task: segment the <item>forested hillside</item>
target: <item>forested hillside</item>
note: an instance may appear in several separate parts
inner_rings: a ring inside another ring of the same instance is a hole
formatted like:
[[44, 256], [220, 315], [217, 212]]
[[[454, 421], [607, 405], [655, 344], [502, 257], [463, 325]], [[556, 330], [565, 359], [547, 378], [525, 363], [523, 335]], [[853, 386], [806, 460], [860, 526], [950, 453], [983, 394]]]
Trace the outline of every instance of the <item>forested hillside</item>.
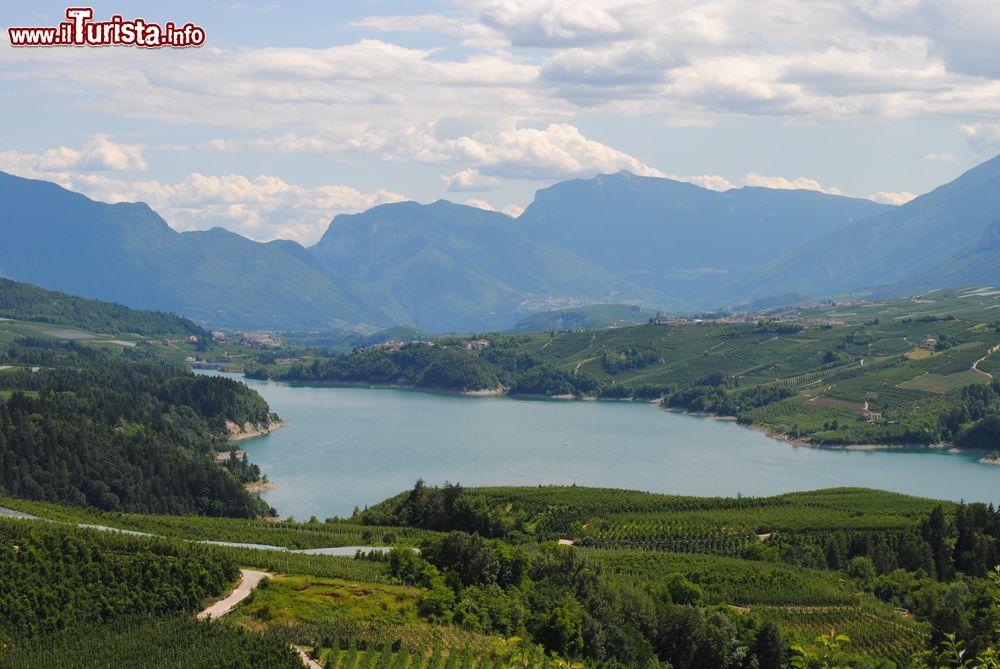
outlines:
[[244, 490], [242, 482], [256, 478], [256, 469], [237, 460], [229, 469], [215, 462], [215, 453], [226, 449], [226, 421], [267, 426], [271, 417], [268, 406], [259, 395], [234, 380], [194, 375], [155, 361], [144, 362], [78, 344], [38, 340], [25, 340], [0, 352], [0, 363], [13, 367], [0, 373], [0, 489], [6, 495], [84, 505], [109, 510], [251, 516], [267, 511], [264, 503]]
[[27, 284], [0, 278], [0, 317], [9, 319], [66, 325], [98, 333], [132, 333], [149, 336], [176, 335], [208, 336], [210, 334], [188, 319], [172, 314], [154, 311], [136, 310], [116, 304], [83, 298], [54, 291], [50, 291]]

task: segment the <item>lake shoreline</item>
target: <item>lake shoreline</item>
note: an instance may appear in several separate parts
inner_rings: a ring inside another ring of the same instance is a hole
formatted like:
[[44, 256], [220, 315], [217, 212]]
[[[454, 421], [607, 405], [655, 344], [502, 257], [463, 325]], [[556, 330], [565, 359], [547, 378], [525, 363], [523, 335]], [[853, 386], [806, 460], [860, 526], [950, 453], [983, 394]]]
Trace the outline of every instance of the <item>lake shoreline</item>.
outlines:
[[226, 421], [227, 435], [228, 442], [237, 442], [268, 435], [272, 432], [288, 425], [287, 420], [270, 421], [266, 427], [260, 426], [249, 422], [245, 423], [242, 427], [231, 421]]
[[[740, 423], [736, 417], [704, 412], [689, 411], [681, 408], [664, 406], [659, 399], [602, 397], [590, 396], [580, 397], [568, 394], [560, 395], [549, 395], [525, 393], [513, 393], [502, 387], [472, 391], [458, 391], [450, 389], [424, 387], [408, 384], [374, 384], [362, 382], [315, 382], [309, 383], [271, 379], [267, 380], [296, 387], [335, 388], [359, 388], [397, 390], [412, 392], [475, 398], [496, 398], [503, 397], [536, 401], [549, 400], [554, 402], [581, 401], [624, 402], [643, 402], [654, 405], [667, 412], [714, 421], [734, 423], [743, 428], [757, 431], [772, 440], [795, 446], [820, 450], [869, 452], [886, 451], [955, 453], [974, 456], [977, 451], [955, 449], [952, 444], [882, 444], [862, 443], [840, 444], [819, 444], [799, 438], [792, 438], [789, 434], [775, 431], [765, 425]], [[976, 462], [991, 465], [1000, 465], [1000, 460], [990, 461], [984, 457]]]
[[943, 458], [940, 451], [893, 449], [867, 453], [834, 448], [785, 448], [758, 426], [735, 431], [726, 417], [692, 416], [709, 420], [690, 420], [675, 411], [649, 411], [650, 400], [572, 402], [545, 398], [513, 397], [524, 401], [507, 403], [490, 397], [464, 401], [456, 393], [370, 392], [368, 385], [324, 393], [329, 384], [309, 385], [247, 380], [292, 427], [241, 446], [279, 488], [258, 495], [283, 515], [306, 517], [349, 516], [356, 504], [373, 504], [399, 493], [420, 478], [438, 485], [450, 480], [468, 486], [577, 485], [694, 496], [773, 495], [788, 491], [840, 487], [866, 487], [957, 501], [962, 499], [997, 503], [996, 468], [980, 465], [967, 454]]

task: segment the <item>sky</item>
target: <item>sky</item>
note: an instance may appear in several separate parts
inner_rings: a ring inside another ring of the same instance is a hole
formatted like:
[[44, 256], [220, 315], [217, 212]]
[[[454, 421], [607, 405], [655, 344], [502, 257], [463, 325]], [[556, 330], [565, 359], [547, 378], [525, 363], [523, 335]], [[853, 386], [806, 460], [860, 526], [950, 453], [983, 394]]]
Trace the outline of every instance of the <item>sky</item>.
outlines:
[[107, 2], [93, 5], [96, 21], [114, 16], [203, 26], [207, 41], [197, 49], [143, 49], [127, 47], [12, 48], [5, 28], [55, 25], [65, 19], [65, 3], [1, 1], [0, 52], [0, 170], [57, 183], [102, 201], [146, 201], [178, 231], [222, 226], [261, 241], [282, 238], [313, 244], [334, 216], [408, 198], [427, 203], [442, 198], [517, 215], [541, 188], [563, 180], [619, 171], [684, 180], [718, 190], [746, 186], [811, 189], [898, 204], [947, 182], [1000, 151], [1000, 4], [994, 0], [695, 1], [691, 0], [499, 0], [307, 2]]

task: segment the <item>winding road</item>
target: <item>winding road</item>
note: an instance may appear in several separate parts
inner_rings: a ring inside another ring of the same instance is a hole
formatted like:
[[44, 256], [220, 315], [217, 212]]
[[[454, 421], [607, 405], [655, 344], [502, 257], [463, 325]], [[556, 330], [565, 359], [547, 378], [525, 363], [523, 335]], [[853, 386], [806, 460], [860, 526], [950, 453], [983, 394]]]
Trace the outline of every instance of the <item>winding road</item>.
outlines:
[[982, 370], [978, 369], [978, 365], [984, 361], [999, 349], [1000, 349], [1000, 344], [990, 349], [985, 355], [974, 362], [971, 367], [972, 371], [982, 374], [990, 378], [994, 378], [992, 373]]
[[274, 576], [268, 572], [246, 569], [240, 569], [241, 576], [240, 581], [231, 593], [223, 599], [216, 602], [197, 614], [197, 619], [219, 619], [231, 612], [236, 606], [250, 595], [263, 578]]
[[[209, 606], [196, 615], [199, 620], [216, 620], [230, 613], [241, 602], [246, 599], [265, 577], [271, 578], [274, 574], [256, 570], [240, 569], [241, 578], [236, 587], [228, 596]], [[309, 669], [323, 669], [319, 663], [309, 657], [305, 649], [292, 644], [291, 649], [296, 653], [303, 665]]]

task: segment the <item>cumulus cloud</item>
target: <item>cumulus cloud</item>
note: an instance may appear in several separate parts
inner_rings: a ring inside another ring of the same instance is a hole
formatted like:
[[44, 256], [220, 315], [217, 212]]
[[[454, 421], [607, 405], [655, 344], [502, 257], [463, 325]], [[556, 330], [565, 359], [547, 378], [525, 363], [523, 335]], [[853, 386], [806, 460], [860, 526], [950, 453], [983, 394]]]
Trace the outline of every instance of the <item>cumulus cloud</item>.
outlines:
[[388, 158], [413, 160], [430, 163], [455, 163], [471, 165], [449, 179], [449, 186], [455, 190], [477, 189], [465, 186], [493, 183], [483, 180], [498, 177], [547, 180], [625, 170], [644, 176], [664, 176], [661, 171], [628, 154], [586, 137], [575, 126], [568, 124], [551, 124], [544, 129], [520, 128], [494, 133], [485, 132], [451, 138], [438, 137], [433, 126], [420, 129], [412, 128], [395, 136], [383, 137], [379, 146]]
[[[465, 200], [464, 204], [488, 211], [498, 211], [491, 203], [485, 200], [476, 198], [470, 198]], [[517, 218], [525, 209], [517, 204], [510, 204], [499, 210], [499, 211], [513, 218]]]
[[922, 159], [928, 162], [943, 163], [953, 163], [958, 161], [957, 157], [950, 153], [928, 153]]
[[[479, 17], [483, 23], [503, 33], [514, 45], [521, 46], [546, 47], [590, 44], [624, 37], [625, 29], [615, 15], [617, 7], [608, 7], [612, 3], [581, 0], [486, 0], [479, 9]], [[616, 3], [619, 9], [623, 3]]]
[[486, 176], [479, 173], [476, 169], [470, 168], [466, 168], [453, 175], [444, 177], [448, 192], [481, 191], [497, 189], [503, 181], [495, 177]]
[[255, 240], [291, 239], [307, 245], [316, 242], [336, 214], [354, 213], [384, 203], [408, 199], [397, 193], [380, 189], [365, 193], [349, 186], [331, 184], [312, 187], [299, 186], [272, 175], [245, 176], [236, 174], [222, 175], [191, 174], [179, 181], [167, 183], [156, 180], [125, 180], [94, 172], [60, 172], [40, 171], [14, 159], [8, 153], [0, 153], [0, 169], [25, 177], [47, 179], [99, 201], [112, 202], [146, 202], [175, 229], [185, 231], [221, 226]]
[[494, 207], [488, 202], [484, 200], [476, 198], [470, 198], [465, 200], [464, 204], [474, 207], [488, 211], [496, 211], [496, 208]]
[[974, 124], [961, 126], [960, 130], [967, 143], [974, 152], [981, 157], [991, 157], [1000, 153], [1000, 123], [978, 123]]
[[914, 199], [918, 196], [908, 192], [890, 192], [880, 191], [867, 198], [883, 204], [902, 205]]
[[18, 151], [0, 152], [0, 164], [10, 171], [22, 172], [27, 171], [43, 174], [67, 171], [109, 171], [113, 172], [136, 171], [146, 171], [147, 164], [142, 155], [140, 145], [118, 144], [105, 135], [96, 135], [79, 149], [60, 146], [46, 151], [40, 154], [22, 153]]
[[[321, 48], [228, 46], [151, 54], [132, 49], [42, 49], [4, 52], [0, 81], [11, 96], [47, 94], [70, 110], [172, 125], [197, 126], [209, 140], [192, 148], [232, 153], [257, 152], [363, 157], [433, 165], [450, 192], [483, 192], [501, 187], [504, 179], [552, 180], [622, 170], [661, 177], [668, 165], [615, 150], [612, 135], [594, 139], [581, 134], [579, 116], [595, 113], [627, 125], [636, 115], [670, 125], [712, 124], [730, 118], [759, 117], [794, 122], [897, 118], [964, 119], [963, 135], [978, 156], [1000, 153], [1000, 125], [981, 121], [1000, 118], [1000, 60], [990, 57], [1000, 26], [1000, 4], [987, 0], [855, 0], [839, 3], [625, 0], [454, 0], [438, 14], [363, 17], [352, 25], [364, 38]], [[167, 150], [155, 145], [120, 144], [100, 135], [81, 147], [64, 146], [35, 154], [3, 152], [3, 163], [41, 174], [136, 171], [148, 169], [142, 151]], [[807, 178], [703, 175], [675, 177], [718, 190], [749, 184], [839, 192]], [[928, 161], [946, 161], [949, 154], [929, 154]], [[421, 33], [401, 45], [400, 33]]]
[[[680, 124], [733, 114], [822, 118], [967, 116], [981, 118], [1000, 113], [1000, 60], [988, 57], [1000, 28], [1000, 4], [987, 0], [859, 0], [841, 3], [793, 3], [771, 0], [758, 3], [637, 0], [456, 0], [447, 14], [371, 16], [354, 21], [354, 28], [387, 36], [323, 48], [286, 47], [222, 49], [208, 48], [151, 59], [136, 50], [88, 50], [67, 55], [50, 49], [19, 53], [17, 69], [0, 72], [5, 82], [30, 82], [77, 97], [75, 102], [117, 114], [173, 122], [265, 129], [294, 125], [319, 127], [340, 142], [373, 131], [418, 127], [460, 109], [464, 117], [478, 119], [481, 127], [524, 120], [567, 121], [585, 105], [626, 114], [649, 114]], [[414, 48], [390, 43], [395, 32], [432, 32], [457, 39], [460, 49]], [[469, 91], [475, 91], [476, 103], [469, 105]]]
[[721, 175], [695, 175], [691, 176], [677, 175], [668, 175], [668, 178], [678, 181], [689, 183], [711, 190], [720, 191], [727, 191], [738, 186]]
[[844, 195], [839, 188], [825, 186], [816, 180], [806, 177], [787, 178], [779, 176], [765, 176], [752, 172], [745, 175], [744, 182], [746, 186], [779, 189], [797, 189], [812, 190], [834, 195]]

